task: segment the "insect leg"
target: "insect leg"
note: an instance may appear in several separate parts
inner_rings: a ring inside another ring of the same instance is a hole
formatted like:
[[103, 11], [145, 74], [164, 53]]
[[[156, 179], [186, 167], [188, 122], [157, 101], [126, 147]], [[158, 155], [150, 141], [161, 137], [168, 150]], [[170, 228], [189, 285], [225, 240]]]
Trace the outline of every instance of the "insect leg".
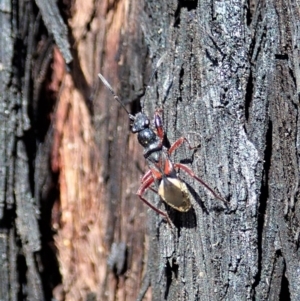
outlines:
[[174, 167], [180, 169], [184, 170], [184, 171], [199, 182], [207, 189], [212, 193], [214, 197], [224, 202], [225, 204], [229, 202], [220, 196], [202, 180], [198, 177], [195, 174], [190, 168], [185, 165], [180, 163], [176, 163], [175, 165], [174, 163]]
[[178, 148], [185, 142], [188, 144], [189, 148], [190, 149], [194, 149], [198, 147], [192, 147], [190, 143], [187, 138], [183, 137], [181, 137], [175, 141], [171, 146], [168, 151], [169, 156], [172, 153]]
[[143, 199], [143, 195], [148, 188], [154, 183], [154, 178], [148, 178], [148, 179], [142, 183], [137, 192], [137, 194], [142, 201], [152, 209], [165, 218], [170, 225], [171, 225], [171, 223], [167, 214], [164, 212], [160, 210], [154, 206], [144, 198]]
[[141, 180], [141, 183], [143, 183], [151, 177], [152, 177], [152, 171], [150, 170], [148, 170], [143, 176]]
[[[153, 177], [152, 172], [151, 170], [148, 170], [144, 175], [141, 180], [141, 183], [143, 183], [149, 179], [151, 177]], [[158, 191], [153, 188], [154, 187], [149, 186], [150, 191], [151, 190], [157, 194], [158, 194]]]
[[159, 113], [162, 110], [156, 110], [154, 115], [154, 119], [155, 127], [157, 132], [157, 136], [158, 136], [161, 142], [161, 146], [162, 145], [164, 137], [164, 132], [163, 125], [161, 117]]

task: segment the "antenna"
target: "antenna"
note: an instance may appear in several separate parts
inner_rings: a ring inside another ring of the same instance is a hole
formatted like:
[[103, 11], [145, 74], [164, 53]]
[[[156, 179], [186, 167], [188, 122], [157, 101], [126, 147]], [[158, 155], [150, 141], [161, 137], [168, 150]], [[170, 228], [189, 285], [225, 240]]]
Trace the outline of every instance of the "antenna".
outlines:
[[99, 73], [98, 75], [100, 79], [103, 83], [109, 90], [113, 96], [115, 100], [117, 100], [119, 103], [123, 108], [129, 116], [130, 119], [133, 120], [136, 118], [131, 114], [129, 112], [123, 103], [120, 99], [118, 95], [116, 95], [116, 94], [111, 86], [108, 82], [104, 77], [103, 75]]
[[[99, 73], [98, 76], [103, 83], [109, 90], [113, 96], [115, 100], [119, 102], [119, 103], [123, 108], [126, 112], [131, 120], [135, 120], [135, 116], [129, 113], [129, 112], [122, 101], [120, 99], [118, 95], [116, 95], [116, 94], [111, 86], [101, 73]], [[146, 87], [145, 94], [144, 94], [145, 96], [147, 92], [150, 87], [150, 84], [152, 80], [160, 65], [161, 65], [165, 58], [167, 54], [167, 52], [165, 52], [156, 63], [156, 66], [152, 73], [149, 81], [147, 86]]]
[[154, 76], [160, 66], [164, 60], [167, 54], [167, 52], [165, 52], [160, 58], [157, 62], [156, 65], [155, 69], [154, 69], [148, 82], [148, 85], [146, 87], [145, 94], [144, 94], [145, 96], [147, 92], [150, 87], [150, 83], [151, 83]]

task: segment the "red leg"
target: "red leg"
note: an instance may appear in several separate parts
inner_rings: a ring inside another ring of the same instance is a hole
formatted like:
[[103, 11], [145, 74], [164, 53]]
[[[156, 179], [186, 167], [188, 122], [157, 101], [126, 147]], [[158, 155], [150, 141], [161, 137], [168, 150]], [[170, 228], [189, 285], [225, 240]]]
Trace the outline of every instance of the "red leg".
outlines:
[[190, 143], [187, 138], [183, 137], [181, 137], [175, 141], [171, 146], [168, 151], [168, 153], [169, 155], [182, 145], [184, 142], [188, 143], [189, 149], [194, 149], [198, 147], [192, 147], [190, 144]]
[[146, 180], [152, 176], [152, 171], [150, 170], [148, 170], [143, 176], [141, 180], [141, 183], [144, 183]]
[[170, 225], [171, 225], [170, 219], [169, 219], [168, 215], [164, 212], [160, 210], [154, 206], [144, 198], [143, 199], [143, 195], [148, 188], [154, 183], [154, 179], [153, 177], [148, 179], [142, 183], [137, 192], [137, 194], [142, 201], [152, 209], [165, 218]]
[[[142, 184], [146, 181], [151, 177], [153, 177], [152, 171], [150, 170], [148, 170], [144, 175], [141, 180], [141, 184]], [[156, 190], [150, 186], [149, 185], [149, 189], [156, 193], [157, 194], [158, 194], [157, 190]]]
[[214, 197], [224, 202], [224, 203], [228, 203], [227, 200], [226, 200], [220, 196], [216, 193], [215, 193], [213, 189], [208, 186], [205, 182], [195, 175], [193, 171], [190, 168], [183, 164], [179, 163], [173, 165], [175, 166], [173, 167], [184, 170], [187, 173], [192, 177], [202, 184], [202, 185], [212, 193]]
[[156, 110], [154, 116], [154, 120], [155, 126], [157, 133], [157, 135], [160, 139], [161, 143], [163, 142], [164, 134], [163, 126], [161, 117], [159, 113], [162, 110]]

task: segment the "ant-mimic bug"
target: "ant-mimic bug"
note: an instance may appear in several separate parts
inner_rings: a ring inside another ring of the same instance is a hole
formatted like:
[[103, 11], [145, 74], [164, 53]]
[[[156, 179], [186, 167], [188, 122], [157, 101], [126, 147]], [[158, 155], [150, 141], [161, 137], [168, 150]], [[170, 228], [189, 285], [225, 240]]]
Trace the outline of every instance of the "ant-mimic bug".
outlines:
[[[187, 212], [191, 207], [190, 197], [187, 186], [178, 176], [176, 170], [180, 169], [184, 171], [200, 183], [213, 194], [214, 197], [224, 202], [227, 202], [217, 194], [188, 167], [180, 163], [173, 163], [170, 158], [170, 155], [185, 142], [188, 143], [189, 148], [193, 149], [188, 141], [184, 136], [178, 139], [168, 148], [163, 144], [164, 140], [164, 130], [160, 110], [156, 110], [154, 114], [154, 129], [151, 127], [149, 118], [144, 113], [140, 112], [135, 115], [130, 114], [128, 110], [107, 81], [101, 74], [97, 74], [103, 83], [110, 91], [115, 99], [119, 102], [126, 112], [132, 122], [131, 127], [131, 131], [137, 134], [138, 141], [143, 146], [144, 150], [143, 154], [148, 163], [149, 169], [144, 175], [141, 180], [141, 184], [137, 192], [137, 194], [142, 201], [159, 214], [165, 217], [170, 224], [168, 215], [148, 202], [143, 196], [147, 189], [151, 189], [156, 192], [169, 206], [181, 212]], [[157, 192], [150, 187], [155, 183], [158, 189]]]

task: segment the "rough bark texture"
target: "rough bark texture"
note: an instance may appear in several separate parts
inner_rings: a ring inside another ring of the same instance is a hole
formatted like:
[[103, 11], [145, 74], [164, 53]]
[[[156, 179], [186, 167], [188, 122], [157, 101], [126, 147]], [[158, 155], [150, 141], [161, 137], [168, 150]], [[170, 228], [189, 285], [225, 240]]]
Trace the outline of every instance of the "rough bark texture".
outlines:
[[[1, 81], [0, 114], [0, 300], [104, 300], [238, 300], [300, 300], [299, 215], [299, 139], [298, 110], [300, 87], [299, 49], [300, 45], [299, 6], [298, 2], [269, 0], [255, 2], [227, 1], [105, 1], [79, 0], [61, 3], [54, 1], [5, 1], [0, 2], [0, 77]], [[228, 201], [227, 207], [194, 179], [181, 172], [180, 177], [188, 184], [193, 209], [186, 213], [180, 213], [163, 204], [151, 190], [145, 196], [169, 215], [173, 225], [169, 226], [162, 218], [139, 201], [136, 195], [140, 178], [147, 167], [135, 135], [130, 133], [129, 117], [97, 78], [98, 71], [104, 75], [133, 115], [141, 109], [151, 117], [157, 108], [162, 108], [167, 140], [171, 143], [181, 136], [185, 136], [195, 148], [181, 147], [171, 159], [186, 164], [213, 189]], [[151, 72], [157, 70], [147, 89]], [[162, 63], [157, 67], [157, 61], [163, 57]]]
[[[0, 75], [1, 90], [0, 107], [0, 139], [1, 143], [0, 158], [0, 197], [1, 211], [0, 216], [1, 240], [0, 244], [1, 252], [1, 281], [0, 300], [44, 300], [47, 290], [43, 285], [43, 275], [46, 280], [47, 276], [42, 268], [42, 252], [43, 240], [39, 226], [39, 219], [42, 215], [41, 208], [42, 199], [35, 195], [35, 191], [39, 191], [42, 187], [36, 188], [43, 182], [35, 182], [35, 178], [38, 164], [35, 160], [38, 156], [37, 146], [44, 128], [36, 126], [39, 118], [46, 117], [43, 110], [33, 110], [37, 105], [37, 92], [41, 85], [40, 79], [44, 79], [44, 71], [49, 62], [46, 50], [41, 49], [47, 44], [40, 39], [44, 30], [40, 28], [41, 22], [41, 17], [36, 15], [36, 8], [34, 3], [28, 2], [1, 1], [0, 8], [1, 36], [0, 51], [1, 70]], [[41, 51], [37, 52], [37, 44], [40, 40]], [[36, 81], [33, 89], [32, 81], [33, 77]], [[37, 63], [34, 71], [33, 62]], [[43, 122], [47, 125], [47, 120]], [[51, 283], [55, 285], [55, 280]]]
[[174, 160], [180, 161], [190, 157], [194, 171], [230, 202], [229, 208], [225, 209], [200, 186], [189, 178], [183, 177], [191, 185], [193, 192], [193, 210], [187, 214], [169, 213], [176, 226], [176, 232], [164, 224], [159, 225], [159, 216], [152, 217], [152, 237], [156, 238], [150, 248], [149, 262], [150, 280], [154, 300], [296, 300], [300, 299], [299, 282], [299, 257], [298, 242], [299, 236], [298, 189], [299, 181], [298, 144], [299, 58], [299, 9], [294, 2], [266, 1], [256, 3], [234, 2], [186, 1], [162, 3], [148, 1], [146, 7], [149, 23], [145, 35], [149, 42], [150, 54], [169, 53], [163, 68], [159, 69], [151, 100], [145, 101], [146, 109], [151, 112], [155, 106], [163, 107], [168, 136], [173, 142], [178, 133], [188, 136], [192, 144], [201, 146], [194, 154], [183, 150], [177, 153]]

